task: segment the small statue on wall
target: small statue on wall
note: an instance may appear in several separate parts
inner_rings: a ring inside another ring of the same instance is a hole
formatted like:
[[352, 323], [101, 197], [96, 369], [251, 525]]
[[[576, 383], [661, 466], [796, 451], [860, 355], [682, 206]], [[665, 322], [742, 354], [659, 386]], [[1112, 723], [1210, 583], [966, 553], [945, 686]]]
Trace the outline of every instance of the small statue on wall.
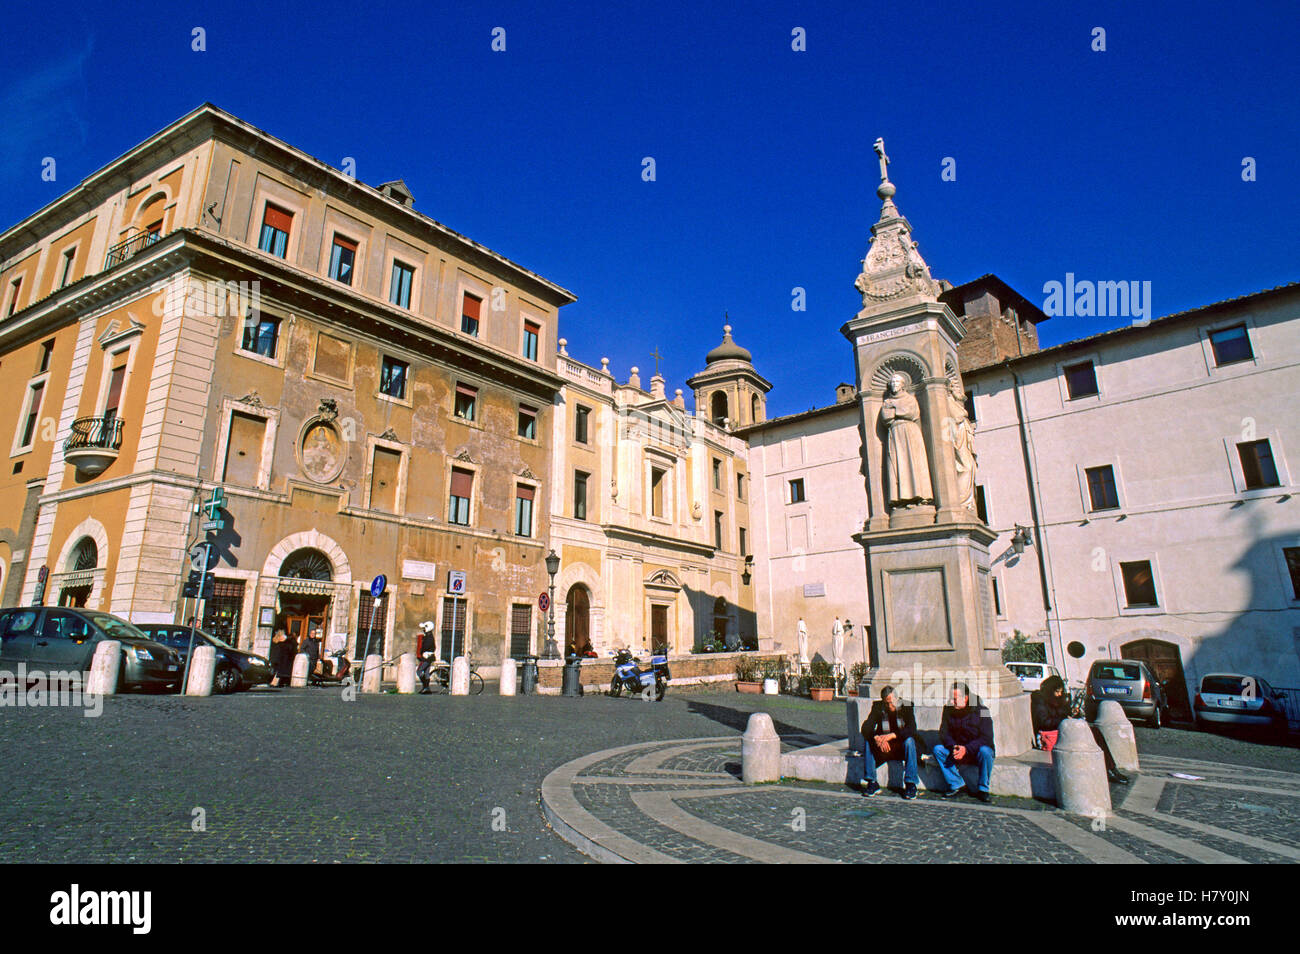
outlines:
[[890, 509], [901, 508], [934, 501], [926, 449], [920, 423], [920, 409], [917, 400], [906, 389], [907, 378], [900, 373], [895, 373], [889, 380], [887, 395], [882, 405], [880, 417], [888, 429], [885, 442], [886, 460], [886, 493]]
[[965, 397], [957, 381], [952, 381], [948, 392], [950, 411], [945, 437], [953, 443], [957, 482], [957, 495], [962, 507], [976, 511], [975, 492], [977, 467], [977, 457], [974, 444], [975, 424], [970, 419], [965, 402]]

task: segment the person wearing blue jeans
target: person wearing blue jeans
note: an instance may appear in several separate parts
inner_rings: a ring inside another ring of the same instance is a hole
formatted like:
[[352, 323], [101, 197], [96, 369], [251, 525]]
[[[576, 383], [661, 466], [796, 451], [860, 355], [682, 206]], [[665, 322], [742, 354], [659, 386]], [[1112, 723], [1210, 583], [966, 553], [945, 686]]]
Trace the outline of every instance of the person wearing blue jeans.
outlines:
[[886, 686], [881, 693], [881, 699], [874, 703], [868, 717], [862, 724], [864, 772], [861, 792], [864, 797], [874, 797], [882, 787], [876, 782], [878, 761], [902, 760], [904, 764], [904, 790], [902, 796], [907, 801], [916, 797], [919, 778], [916, 728], [912, 705], [900, 705], [896, 692], [892, 686]]
[[982, 802], [990, 801], [989, 787], [995, 756], [992, 720], [988, 709], [976, 699], [972, 706], [968, 687], [963, 683], [954, 683], [951, 690], [952, 705], [944, 707], [939, 734], [940, 742], [933, 747], [933, 754], [948, 786], [942, 797], [952, 797], [964, 790], [964, 780], [957, 766], [961, 764], [977, 764], [979, 768], [978, 791], [971, 793]]

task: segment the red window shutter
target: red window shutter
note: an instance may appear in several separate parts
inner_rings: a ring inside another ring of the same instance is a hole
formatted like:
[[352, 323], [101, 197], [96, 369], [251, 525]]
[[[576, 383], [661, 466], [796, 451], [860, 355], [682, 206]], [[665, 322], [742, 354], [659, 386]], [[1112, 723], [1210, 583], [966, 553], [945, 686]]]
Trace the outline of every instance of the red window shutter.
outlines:
[[459, 469], [453, 469], [451, 483], [451, 495], [464, 498], [470, 498], [472, 489], [473, 477], [473, 472]]
[[517, 485], [517, 498], [532, 502], [534, 499], [534, 488], [522, 485]]
[[105, 407], [107, 411], [116, 411], [119, 406], [126, 368], [124, 364], [113, 368], [111, 374], [109, 391]]
[[480, 313], [481, 299], [480, 299], [466, 292], [464, 298], [462, 311], [463, 315], [475, 320], [480, 320]]
[[355, 254], [358, 248], [358, 244], [356, 242], [336, 234], [334, 238], [334, 244], [351, 251]]
[[465, 385], [457, 384], [456, 389], [457, 393], [464, 396], [472, 398], [476, 398], [477, 394], [477, 389], [473, 387]]
[[540, 333], [540, 325], [535, 323], [525, 321], [525, 331], [532, 334], [537, 335]]
[[287, 233], [291, 231], [292, 219], [292, 214], [267, 203], [265, 210], [264, 217], [264, 223]]

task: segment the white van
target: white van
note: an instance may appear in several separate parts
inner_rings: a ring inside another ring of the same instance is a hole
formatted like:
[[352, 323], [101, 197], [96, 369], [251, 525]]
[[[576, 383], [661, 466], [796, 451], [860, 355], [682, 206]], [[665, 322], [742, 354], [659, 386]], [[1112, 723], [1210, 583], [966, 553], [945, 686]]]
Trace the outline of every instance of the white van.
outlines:
[[1055, 667], [1043, 663], [1029, 662], [1011, 662], [1004, 665], [1016, 676], [1025, 690], [1031, 692], [1038, 689], [1046, 678], [1053, 675], [1061, 676]]

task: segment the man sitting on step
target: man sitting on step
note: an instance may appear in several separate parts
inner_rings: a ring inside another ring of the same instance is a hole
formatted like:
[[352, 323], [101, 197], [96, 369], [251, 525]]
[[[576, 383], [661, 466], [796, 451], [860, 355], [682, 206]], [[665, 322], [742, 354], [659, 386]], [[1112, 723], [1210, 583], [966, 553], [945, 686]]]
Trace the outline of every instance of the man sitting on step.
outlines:
[[900, 760], [904, 762], [904, 789], [902, 797], [909, 800], [916, 797], [919, 779], [917, 737], [912, 705], [900, 705], [896, 691], [892, 686], [886, 686], [881, 693], [881, 699], [874, 703], [867, 718], [861, 726], [864, 739], [863, 756], [864, 768], [861, 794], [865, 797], [872, 797], [879, 793], [881, 787], [877, 780], [877, 766], [880, 761]]
[[933, 749], [933, 755], [948, 784], [948, 790], [941, 794], [946, 798], [959, 794], [964, 789], [964, 781], [957, 764], [977, 764], [979, 768], [978, 789], [972, 794], [982, 802], [990, 801], [989, 787], [995, 757], [993, 725], [990, 711], [976, 699], [972, 705], [968, 686], [964, 683], [954, 683], [951, 690], [952, 705], [944, 707], [939, 734], [940, 741]]

